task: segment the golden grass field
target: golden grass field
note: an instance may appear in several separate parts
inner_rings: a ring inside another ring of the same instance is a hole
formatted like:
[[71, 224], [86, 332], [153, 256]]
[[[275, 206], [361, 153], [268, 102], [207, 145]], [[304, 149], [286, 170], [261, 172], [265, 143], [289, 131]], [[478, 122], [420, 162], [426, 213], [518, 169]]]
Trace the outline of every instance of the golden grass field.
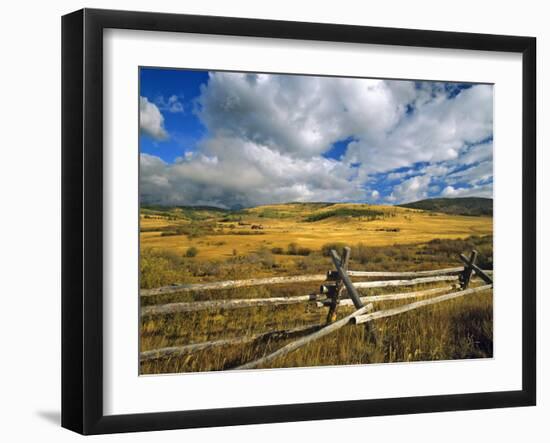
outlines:
[[[232, 256], [235, 249], [239, 254], [247, 254], [262, 247], [286, 247], [292, 242], [317, 251], [324, 243], [339, 242], [351, 245], [360, 242], [370, 246], [386, 246], [396, 244], [419, 243], [426, 242], [436, 238], [445, 239], [466, 238], [473, 235], [485, 235], [492, 234], [492, 217], [479, 217], [438, 214], [391, 206], [382, 206], [351, 204], [339, 204], [315, 210], [300, 204], [262, 206], [248, 210], [242, 217], [241, 226], [234, 222], [216, 222], [217, 233], [192, 239], [185, 235], [162, 236], [162, 230], [153, 230], [180, 224], [186, 225], [193, 222], [184, 219], [175, 221], [164, 218], [146, 218], [142, 213], [141, 220], [141, 228], [149, 231], [140, 233], [142, 249], [149, 248], [183, 253], [190, 247], [195, 246], [200, 252], [196, 258], [200, 260], [217, 260]], [[347, 218], [332, 217], [313, 223], [303, 222], [304, 217], [316, 213], [322, 213], [332, 209], [363, 207], [395, 215], [382, 219], [369, 221], [363, 220], [359, 217]], [[277, 218], [259, 217], [264, 213], [271, 211], [276, 214]], [[260, 225], [262, 230], [251, 229], [251, 225]], [[252, 235], [234, 234], [244, 231]]]
[[[333, 268], [326, 250], [348, 245], [352, 248], [350, 269], [405, 271], [459, 266], [458, 253], [468, 253], [474, 248], [480, 252], [478, 263], [484, 268], [492, 269], [492, 244], [493, 218], [485, 216], [459, 216], [388, 206], [337, 204], [332, 205], [296, 203], [264, 206], [233, 212], [204, 208], [143, 208], [140, 216], [141, 288], [151, 288], [178, 283], [190, 283], [261, 277], [323, 273]], [[270, 368], [283, 367], [354, 364], [492, 357], [492, 290], [439, 304], [375, 322], [378, 340], [375, 344], [362, 327], [347, 327], [271, 363]], [[303, 305], [244, 308], [229, 310], [222, 309], [142, 318], [140, 347], [143, 351], [276, 330], [324, 323], [327, 309]], [[231, 368], [261, 356], [285, 344], [289, 340], [272, 340], [241, 345], [229, 345], [176, 357], [160, 359], [141, 363], [140, 372], [144, 374], [221, 370]], [[303, 295], [317, 291], [318, 283], [291, 284], [179, 293], [142, 298], [142, 306], [182, 301]], [[411, 291], [439, 286], [429, 284], [402, 288], [369, 289], [368, 296], [383, 293]], [[375, 303], [375, 311], [415, 301], [409, 300]], [[341, 308], [339, 316], [352, 311]]]

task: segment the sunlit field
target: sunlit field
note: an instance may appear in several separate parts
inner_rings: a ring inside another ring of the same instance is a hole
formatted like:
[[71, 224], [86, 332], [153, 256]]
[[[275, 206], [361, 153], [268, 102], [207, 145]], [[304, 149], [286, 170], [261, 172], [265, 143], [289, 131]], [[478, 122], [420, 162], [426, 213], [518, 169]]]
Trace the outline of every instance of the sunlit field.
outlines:
[[[468, 254], [473, 248], [479, 252], [478, 263], [483, 269], [492, 269], [492, 217], [454, 215], [389, 206], [357, 204], [292, 203], [257, 207], [238, 211], [229, 211], [213, 208], [177, 208], [143, 207], [140, 216], [140, 286], [145, 289], [181, 283], [195, 283], [277, 276], [316, 274], [334, 269], [329, 254], [330, 248], [341, 252], [344, 246], [351, 246], [350, 270], [396, 271], [423, 270], [462, 266], [457, 254]], [[363, 326], [346, 327], [270, 363], [268, 367], [285, 367], [400, 362], [493, 357], [492, 318], [492, 289], [373, 322], [376, 338]], [[229, 310], [217, 309], [156, 316], [146, 316], [141, 318], [141, 352], [156, 349], [324, 324], [328, 308], [309, 303], [286, 306], [252, 307]], [[225, 345], [183, 355], [141, 362], [141, 374], [149, 374], [230, 369], [265, 355], [293, 339], [266, 337], [246, 343]], [[318, 292], [319, 283], [295, 283], [193, 292], [172, 293], [141, 298], [141, 307], [167, 303], [227, 299], [238, 299], [301, 295]], [[440, 287], [446, 284], [437, 282], [413, 286], [363, 290], [360, 295], [376, 295]], [[411, 300], [375, 302], [374, 311], [410, 303]], [[353, 308], [341, 306], [338, 317], [352, 312]], [[367, 281], [364, 277], [353, 281]]]
[[[169, 216], [153, 210], [142, 211], [141, 222], [141, 249], [161, 250], [183, 255], [191, 246], [198, 250], [195, 261], [223, 260], [231, 256], [246, 255], [264, 248], [286, 251], [291, 243], [313, 251], [318, 250], [326, 243], [338, 242], [350, 245], [362, 243], [368, 246], [385, 246], [426, 242], [435, 239], [453, 239], [492, 234], [492, 217], [448, 215], [389, 206], [338, 204], [333, 205], [313, 204], [289, 204], [264, 206], [236, 212], [227, 212], [211, 210], [192, 211], [193, 215], [189, 216], [189, 211], [171, 210]], [[287, 254], [276, 254], [276, 262], [286, 262], [294, 259]]]

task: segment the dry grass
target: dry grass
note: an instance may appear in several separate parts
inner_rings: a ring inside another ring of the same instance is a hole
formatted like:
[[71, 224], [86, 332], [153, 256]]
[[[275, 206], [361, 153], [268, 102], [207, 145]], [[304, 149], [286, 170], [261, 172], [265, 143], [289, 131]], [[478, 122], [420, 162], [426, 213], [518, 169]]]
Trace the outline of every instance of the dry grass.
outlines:
[[[389, 318], [378, 320], [374, 323], [378, 340], [376, 346], [363, 325], [349, 326], [274, 361], [269, 364], [269, 368], [419, 361], [492, 357], [493, 349], [492, 332], [492, 290], [445, 302]], [[142, 323], [142, 350], [155, 349], [224, 338], [245, 336], [275, 330], [319, 324], [325, 320], [327, 310], [304, 305], [250, 308], [228, 311], [197, 312], [145, 319]], [[145, 374], [160, 373], [206, 371], [228, 369], [260, 357], [286, 344], [289, 340], [274, 340], [270, 342], [253, 342], [249, 344], [225, 346], [174, 358], [157, 360], [142, 363], [141, 372]], [[408, 303], [402, 301], [375, 303], [375, 309], [382, 309]], [[341, 309], [340, 316], [349, 313], [351, 309]]]
[[[333, 242], [355, 244], [360, 241], [370, 246], [385, 246], [427, 242], [435, 238], [444, 239], [466, 238], [471, 236], [492, 234], [492, 217], [474, 217], [439, 214], [389, 206], [339, 204], [319, 208], [314, 205], [291, 204], [266, 206], [247, 210], [231, 217], [217, 214], [201, 220], [194, 220], [184, 217], [174, 220], [163, 218], [147, 218], [143, 215], [141, 221], [141, 247], [183, 254], [190, 246], [199, 249], [197, 260], [223, 260], [234, 255], [234, 250], [239, 255], [246, 255], [263, 247], [287, 249], [289, 243], [296, 243], [305, 248], [319, 250], [324, 243]], [[373, 220], [368, 216], [335, 216], [307, 223], [308, 218], [336, 211], [343, 212], [369, 210], [385, 214]], [[195, 226], [203, 226], [208, 222], [213, 230], [196, 236], [178, 235], [175, 227], [181, 226], [188, 230]], [[282, 256], [280, 262], [291, 261], [293, 258]], [[252, 229], [252, 225], [261, 226], [261, 229]], [[167, 231], [177, 235], [162, 235]]]
[[[313, 222], [303, 221], [313, 213], [331, 210], [340, 205], [321, 206], [296, 204], [255, 208], [236, 215], [201, 213], [201, 223], [186, 214], [170, 219], [157, 214], [152, 218], [142, 218], [141, 287], [146, 288], [181, 282], [192, 282], [325, 272], [331, 268], [330, 261], [321, 251], [331, 246], [339, 248], [338, 243], [352, 245], [351, 269], [380, 270], [411, 270], [432, 269], [458, 265], [457, 254], [475, 248], [480, 251], [480, 265], [492, 269], [492, 219], [485, 217], [464, 217], [424, 213], [400, 208], [373, 207], [388, 214], [382, 219], [368, 221], [358, 217], [331, 217]], [[365, 326], [346, 327], [271, 363], [269, 367], [287, 367], [478, 358], [492, 357], [492, 291], [486, 291], [374, 322], [379, 343], [365, 335]], [[305, 304], [298, 305], [206, 311], [145, 318], [141, 322], [141, 351], [155, 349], [324, 323], [327, 309]], [[271, 340], [219, 347], [187, 355], [141, 363], [141, 374], [224, 370], [260, 357], [286, 344], [289, 340]], [[161, 295], [142, 299], [143, 305], [183, 301], [301, 295], [317, 291], [316, 285], [308, 283]], [[175, 225], [187, 225], [189, 235], [159, 236], [163, 231]], [[397, 302], [378, 302], [374, 309], [383, 309], [410, 302], [405, 300]], [[368, 294], [403, 292], [403, 288], [371, 289]], [[197, 256], [187, 258], [186, 251], [191, 247], [197, 248]], [[305, 255], [292, 254], [299, 248], [311, 250]], [[204, 234], [199, 227], [208, 223], [210, 233]], [[424, 285], [405, 289], [411, 291], [434, 286]], [[227, 233], [245, 229], [249, 235]], [[261, 225], [261, 229], [252, 230], [251, 225]], [[349, 312], [342, 308], [339, 317]]]

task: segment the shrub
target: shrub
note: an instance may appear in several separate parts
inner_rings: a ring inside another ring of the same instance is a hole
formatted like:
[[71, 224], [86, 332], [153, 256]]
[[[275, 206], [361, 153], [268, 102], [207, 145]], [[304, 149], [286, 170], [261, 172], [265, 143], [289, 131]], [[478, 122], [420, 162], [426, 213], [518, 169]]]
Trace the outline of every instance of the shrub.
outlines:
[[311, 254], [312, 250], [309, 248], [299, 246], [298, 244], [293, 242], [288, 245], [287, 250], [287, 254], [290, 255], [294, 255], [307, 256]]
[[173, 283], [179, 281], [184, 280], [188, 275], [183, 262], [184, 260], [181, 256], [170, 251], [156, 251], [148, 249], [142, 249], [140, 256], [140, 284], [141, 288], [148, 288], [157, 287]]
[[170, 236], [181, 235], [177, 233], [178, 232], [172, 231], [165, 231], [161, 233], [161, 237]]
[[189, 239], [201, 237], [202, 236], [215, 234], [215, 224], [213, 223], [202, 222], [200, 223], [193, 222], [188, 224], [182, 225], [173, 225], [167, 226], [161, 229], [163, 231], [160, 236], [165, 236], [186, 235]]
[[240, 231], [235, 231], [230, 234], [235, 235], [265, 235], [265, 232], [257, 231], [258, 230], [250, 231], [238, 230]]
[[259, 264], [265, 268], [272, 268], [275, 264], [275, 260], [272, 253], [269, 249], [263, 247], [257, 251], [247, 255], [244, 259], [245, 262], [251, 264]]
[[233, 215], [230, 215], [226, 216], [221, 219], [220, 218], [220, 222], [238, 222], [242, 220], [242, 218], [241, 216]]
[[198, 250], [197, 248], [192, 246], [187, 249], [185, 254], [187, 258], [188, 257], [194, 257], [198, 254]]
[[271, 250], [272, 253], [275, 254], [279, 254], [279, 255], [284, 253], [284, 252], [283, 248], [279, 247], [273, 247]]
[[370, 261], [375, 261], [372, 260], [373, 256], [372, 251], [367, 246], [362, 243], [358, 243], [355, 247], [353, 247], [351, 255], [353, 259], [361, 263], [362, 264], [366, 264]]
[[340, 208], [312, 214], [303, 219], [306, 222], [314, 222], [326, 219], [332, 217], [342, 217], [363, 218], [369, 221], [380, 219], [382, 219], [387, 216], [394, 216], [394, 213], [387, 213], [377, 210], [365, 208]]
[[301, 272], [319, 272], [321, 268], [322, 270], [324, 270], [326, 266], [325, 262], [324, 264], [323, 262], [320, 269], [319, 270], [319, 265], [312, 256], [307, 256], [297, 261], [296, 266]]

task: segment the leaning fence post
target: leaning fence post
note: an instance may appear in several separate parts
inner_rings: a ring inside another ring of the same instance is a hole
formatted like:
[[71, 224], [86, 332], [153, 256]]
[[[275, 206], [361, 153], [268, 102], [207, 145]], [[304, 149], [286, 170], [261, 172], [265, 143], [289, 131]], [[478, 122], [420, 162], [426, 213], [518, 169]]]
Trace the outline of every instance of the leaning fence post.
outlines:
[[[340, 301], [341, 295], [344, 289], [343, 281], [339, 273], [334, 285], [330, 287], [328, 297], [331, 301], [328, 312], [326, 322], [328, 324], [332, 323], [336, 320], [337, 312]], [[340, 265], [345, 272], [347, 272], [348, 268], [349, 259], [351, 250], [349, 247], [345, 247], [342, 257], [340, 261]]]
[[[353, 284], [347, 272], [347, 269], [343, 269], [341, 265], [342, 262], [336, 251], [333, 248], [330, 252], [331, 254], [332, 260], [341, 280], [347, 291], [356, 309], [359, 309], [363, 307], [363, 304], [360, 298], [360, 296], [357, 290]], [[368, 336], [372, 338], [377, 345], [378, 340], [375, 328], [372, 324], [368, 323], [366, 325], [366, 329]], [[351, 248], [347, 247], [343, 249], [345, 255], [347, 253], [349, 261], [350, 249]]]
[[[460, 279], [461, 285], [461, 289], [467, 289], [469, 285], [474, 268], [478, 253], [476, 250], [472, 250], [471, 255], [470, 253], [470, 258], [465, 261], [465, 267]], [[462, 259], [463, 255], [461, 258]]]
[[353, 302], [356, 309], [363, 307], [363, 303], [361, 302], [360, 297], [350, 278], [347, 273], [347, 271], [342, 268], [340, 258], [335, 250], [331, 250], [332, 260], [342, 282], [347, 290], [349, 295]]
[[462, 254], [460, 254], [460, 258], [463, 262], [471, 267], [473, 272], [478, 276], [487, 284], [493, 284], [493, 279], [483, 270], [476, 264], [474, 263], [470, 263], [470, 261]]

